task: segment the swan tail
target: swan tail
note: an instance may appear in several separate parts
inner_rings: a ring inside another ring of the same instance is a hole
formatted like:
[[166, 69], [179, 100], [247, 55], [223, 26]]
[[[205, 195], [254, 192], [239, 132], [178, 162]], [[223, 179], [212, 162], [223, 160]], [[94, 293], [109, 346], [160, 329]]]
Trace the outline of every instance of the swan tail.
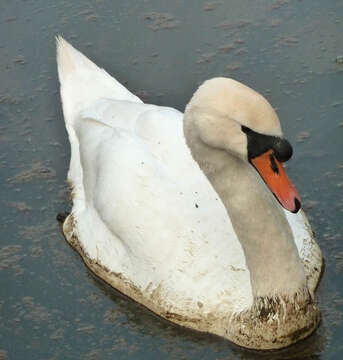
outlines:
[[68, 175], [68, 179], [72, 188], [73, 204], [74, 202], [73, 212], [80, 211], [85, 207], [86, 201], [86, 193], [83, 180], [83, 168], [80, 150], [79, 128], [82, 128], [83, 120], [82, 113], [94, 103], [104, 98], [110, 99], [123, 100], [141, 103], [141, 100], [130, 92], [114, 78], [109, 75], [106, 71], [100, 68], [60, 36], [56, 37], [57, 53], [57, 65], [59, 78], [62, 104], [66, 128], [68, 133], [71, 146], [71, 157]]
[[63, 106], [63, 110], [66, 123], [71, 123], [71, 125], [80, 112], [84, 110], [94, 102], [102, 98], [106, 98], [120, 100], [125, 100], [135, 102], [143, 102], [129, 91], [115, 79], [104, 70], [100, 68], [60, 36], [56, 37], [57, 53], [57, 63], [59, 80], [61, 85], [61, 97]]

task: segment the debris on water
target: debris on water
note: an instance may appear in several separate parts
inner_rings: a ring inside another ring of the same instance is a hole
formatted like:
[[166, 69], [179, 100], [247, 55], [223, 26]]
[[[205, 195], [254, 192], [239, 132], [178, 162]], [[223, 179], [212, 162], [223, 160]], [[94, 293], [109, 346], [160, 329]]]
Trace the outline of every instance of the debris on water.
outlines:
[[7, 19], [6, 17], [4, 21], [7, 22], [13, 22], [17, 20], [17, 17], [8, 17]]
[[272, 6], [272, 9], [279, 9], [283, 6], [287, 4], [288, 4], [289, 1], [287, 0], [278, 0], [274, 2]]
[[239, 63], [234, 63], [227, 65], [225, 68], [226, 74], [229, 75], [233, 73], [235, 71], [240, 69], [241, 68], [241, 64]]
[[93, 14], [86, 16], [85, 19], [87, 21], [96, 21], [98, 17], [97, 15]]
[[0, 349], [0, 360], [6, 360], [10, 359], [8, 357], [8, 352], [6, 350]]
[[30, 253], [31, 257], [40, 257], [43, 253], [43, 251], [42, 247], [38, 246], [32, 246], [30, 249]]
[[20, 102], [19, 99], [12, 96], [8, 94], [0, 94], [0, 103], [9, 104], [18, 104]]
[[93, 293], [89, 295], [85, 300], [87, 302], [91, 304], [95, 304], [101, 301], [101, 296], [97, 293]]
[[58, 328], [60, 329], [56, 329], [50, 336], [50, 339], [55, 340], [62, 339], [64, 336], [64, 329], [62, 328]]
[[234, 44], [226, 44], [228, 45], [223, 45], [218, 48], [219, 52], [224, 53], [228, 53], [230, 52], [236, 48]]
[[[330, 301], [326, 304], [322, 304], [321, 309], [324, 316], [323, 316], [330, 325], [331, 327], [335, 327], [341, 325], [343, 321], [343, 316], [342, 307], [341, 302], [342, 304], [342, 297], [338, 294], [340, 293], [335, 292], [330, 294]], [[337, 258], [338, 262], [339, 262], [342, 255], [342, 253], [341, 253], [337, 255], [336, 254]], [[337, 266], [337, 262], [336, 265], [338, 271], [342, 271], [341, 264]]]
[[336, 57], [335, 62], [340, 65], [342, 65], [343, 63], [343, 55], [340, 55]]
[[219, 28], [225, 30], [231, 30], [240, 29], [245, 27], [251, 24], [251, 22], [246, 20], [242, 20], [235, 22], [225, 21], [215, 26], [215, 28]]
[[148, 91], [140, 89], [135, 91], [134, 90], [134, 94], [138, 97], [144, 102], [148, 102], [147, 101], [150, 95]]
[[[59, 142], [55, 141], [52, 141], [48, 143], [49, 146], [60, 147], [63, 145]], [[29, 130], [32, 131], [32, 129]]]
[[335, 101], [331, 103], [330, 106], [335, 107], [341, 106], [343, 103], [342, 101]]
[[104, 323], [108, 324], [115, 323], [117, 320], [121, 315], [121, 313], [116, 309], [107, 309], [104, 315]]
[[94, 332], [95, 328], [95, 326], [93, 325], [84, 325], [77, 328], [77, 331], [87, 333], [89, 334]]
[[238, 49], [234, 52], [234, 54], [239, 56], [242, 55], [247, 54], [248, 52], [247, 48], [243, 47]]
[[319, 201], [311, 200], [306, 200], [302, 202], [302, 205], [305, 210], [309, 210], [315, 207], [319, 204]]
[[13, 207], [22, 212], [27, 212], [33, 209], [31, 208], [33, 207], [31, 207], [24, 202], [20, 201], [16, 202], [11, 202], [8, 204], [12, 207]]
[[179, 22], [175, 18], [175, 17], [170, 14], [166, 13], [151, 12], [144, 15], [144, 20], [149, 21], [150, 25], [147, 26], [154, 31], [169, 29], [173, 29], [176, 28]]
[[52, 232], [57, 231], [58, 229], [58, 225], [52, 218], [51, 221], [41, 224], [38, 225], [20, 226], [19, 236], [25, 240], [29, 240], [35, 243], [42, 241], [45, 237], [51, 236]]
[[217, 1], [209, 1], [204, 4], [203, 9], [205, 11], [211, 11], [215, 9], [220, 3], [221, 5], [221, 2]]
[[65, 220], [68, 216], [71, 213], [65, 212], [61, 213], [58, 213], [56, 216], [56, 220], [61, 223], [63, 224]]
[[132, 65], [137, 65], [139, 62], [137, 58], [133, 58], [135, 59], [131, 59], [130, 61]]
[[245, 41], [239, 38], [237, 39], [236, 40], [235, 38], [234, 43], [240, 45], [245, 43]]
[[27, 320], [31, 320], [37, 323], [41, 323], [42, 322], [47, 321], [50, 319], [51, 315], [45, 307], [39, 304], [34, 302], [34, 298], [30, 296], [24, 296], [21, 300], [23, 304], [25, 309], [25, 313], [24, 318]]
[[336, 267], [338, 271], [343, 272], [343, 252], [339, 252], [339, 253], [335, 255], [335, 259]]
[[85, 16], [89, 15], [93, 13], [93, 10], [91, 9], [83, 9], [85, 10], [81, 10], [77, 15], [81, 15]]
[[54, 179], [56, 175], [56, 174], [55, 170], [49, 167], [44, 166], [42, 162], [34, 162], [32, 165], [31, 169], [27, 170], [25, 170], [14, 176], [8, 179], [8, 183], [9, 182], [13, 184], [22, 183], [26, 183], [31, 181], [35, 179]]
[[60, 188], [57, 193], [57, 203], [63, 202], [67, 199], [70, 198], [70, 189], [68, 185], [67, 184], [63, 184]]
[[281, 23], [281, 19], [277, 18], [272, 18], [274, 19], [271, 19], [269, 23], [270, 23], [270, 26], [275, 27], [280, 25]]
[[286, 46], [294, 46], [298, 44], [299, 40], [297, 37], [293, 36], [288, 36], [286, 37], [282, 37], [279, 41], [278, 43], [281, 45]]
[[216, 53], [212, 52], [214, 53], [209, 53], [200, 55], [199, 59], [197, 60], [197, 64], [210, 63], [212, 60], [216, 55]]
[[[101, 359], [102, 357], [102, 350], [100, 349], [93, 349], [91, 350], [85, 354], [84, 359], [87, 360], [92, 360]], [[128, 353], [126, 348], [126, 353]], [[112, 349], [114, 348], [113, 346]]]
[[22, 250], [22, 246], [20, 245], [6, 245], [8, 246], [3, 246], [0, 250], [0, 270], [11, 270], [17, 275], [24, 273], [24, 269], [23, 268], [19, 263], [23, 257], [24, 256], [19, 254]]
[[299, 132], [296, 136], [297, 143], [298, 142], [303, 142], [310, 137], [310, 133], [307, 131], [303, 131]]
[[98, 19], [98, 15], [96, 15], [92, 9], [85, 9], [81, 11], [76, 15], [83, 16], [86, 21], [96, 21]]
[[25, 60], [24, 56], [20, 55], [16, 56], [13, 60], [13, 62], [20, 64], [25, 64]]

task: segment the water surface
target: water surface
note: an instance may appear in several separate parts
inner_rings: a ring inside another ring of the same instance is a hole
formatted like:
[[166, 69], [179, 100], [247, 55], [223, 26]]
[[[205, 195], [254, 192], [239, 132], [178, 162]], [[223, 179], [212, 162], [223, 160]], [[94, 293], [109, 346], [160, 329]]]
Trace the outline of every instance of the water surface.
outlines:
[[[1, 197], [0, 280], [0, 359], [286, 359], [341, 359], [343, 355], [343, 146], [343, 66], [339, 60], [343, 53], [343, 3], [339, 0], [322, 1], [318, 0], [194, 1], [128, 1], [114, 2], [107, 0], [68, 1], [38, 0], [3, 0], [0, 5], [0, 164]], [[168, 323], [105, 285], [89, 272], [78, 255], [66, 243], [55, 219], [56, 213], [70, 209], [66, 179], [70, 151], [61, 111], [56, 70], [54, 37], [60, 33], [147, 102], [172, 106], [182, 110], [198, 84], [208, 78], [221, 75], [234, 77], [264, 94], [278, 111], [285, 133], [294, 146], [295, 156], [286, 169], [302, 196], [306, 210], [325, 258], [326, 269], [316, 294], [323, 318], [319, 329], [308, 339], [287, 349], [273, 353], [244, 350], [221, 338], [197, 333]]]

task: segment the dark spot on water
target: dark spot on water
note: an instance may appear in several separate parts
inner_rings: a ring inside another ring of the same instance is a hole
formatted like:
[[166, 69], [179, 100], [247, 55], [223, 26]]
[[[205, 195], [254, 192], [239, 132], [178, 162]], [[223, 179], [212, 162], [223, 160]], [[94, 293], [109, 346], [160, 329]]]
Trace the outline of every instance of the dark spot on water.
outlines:
[[304, 201], [303, 201], [302, 205], [305, 210], [309, 210], [315, 208], [319, 203], [319, 201], [311, 200], [306, 200]]
[[340, 55], [336, 57], [335, 62], [340, 65], [343, 65], [343, 55]]
[[104, 323], [107, 324], [112, 324], [119, 320], [122, 316], [121, 312], [117, 309], [115, 308], [110, 308], [112, 309], [107, 309], [105, 313], [103, 319], [104, 317]]
[[144, 16], [144, 21], [145, 19], [149, 23], [148, 27], [154, 31], [170, 29], [172, 29], [176, 28], [179, 22], [180, 21], [177, 21], [173, 15], [166, 13], [150, 12], [152, 13], [146, 13]]
[[309, 138], [310, 137], [310, 133], [307, 131], [303, 131], [299, 132], [296, 136], [297, 143], [298, 142], [303, 142]]
[[272, 5], [272, 9], [279, 9], [287, 4], [288, 4], [289, 0], [276, 0]]
[[210, 63], [216, 55], [216, 53], [214, 52], [210, 53], [200, 55], [199, 59], [197, 60], [197, 64], [201, 64]]
[[225, 21], [215, 26], [217, 28], [219, 28], [225, 30], [235, 30], [244, 28], [251, 24], [251, 22], [247, 20], [239, 20], [241, 21], [233, 22], [229, 21]]
[[7, 360], [9, 359], [8, 354], [8, 352], [6, 350], [0, 349], [0, 360]]
[[[138, 97], [144, 102], [147, 102], [150, 96], [149, 92], [145, 90], [140, 89], [135, 91], [134, 90], [134, 94]], [[133, 60], [133, 65], [138, 64], [138, 60], [136, 59]]]
[[83, 324], [77, 328], [77, 331], [80, 332], [84, 333], [91, 334], [94, 332], [95, 328], [95, 326], [93, 325], [87, 324]]
[[216, 1], [208, 1], [210, 2], [205, 2], [203, 8], [204, 11], [212, 11], [222, 2]]
[[22, 65], [25, 64], [25, 59], [23, 55], [19, 55], [17, 56], [13, 59], [14, 64], [15, 63], [17, 63]]
[[222, 53], [226, 53], [225, 54], [229, 53], [237, 47], [233, 44], [226, 44], [228, 45], [223, 45], [218, 48], [218, 51]]
[[65, 220], [70, 213], [66, 212], [61, 212], [63, 213], [58, 213], [56, 217], [56, 220], [61, 223], [64, 223]]
[[235, 63], [230, 64], [225, 67], [225, 73], [228, 75], [230, 75], [236, 71], [240, 70], [241, 66], [241, 63], [237, 62], [233, 62]]
[[277, 18], [273, 18], [269, 20], [270, 26], [272, 27], [276, 27], [280, 25], [281, 23], [281, 19]]
[[14, 245], [10, 244], [12, 245], [6, 245], [0, 248], [0, 270], [6, 270], [13, 271], [15, 275], [20, 275], [24, 273], [24, 269], [20, 263], [24, 256], [22, 253], [22, 246], [20, 245]]
[[56, 175], [56, 174], [55, 170], [51, 168], [46, 166], [41, 162], [34, 162], [31, 167], [31, 169], [25, 170], [12, 177], [7, 180], [8, 182], [13, 184], [20, 183], [26, 183], [36, 179], [54, 179]]
[[63, 339], [64, 337], [64, 330], [63, 328], [59, 328], [52, 332], [51, 336], [50, 334], [50, 339], [55, 340]]
[[32, 210], [32, 207], [28, 205], [24, 202], [23, 201], [19, 201], [17, 202], [10, 202], [9, 205], [14, 208], [21, 212], [28, 212]]
[[86, 21], [93, 21], [93, 22], [97, 20], [98, 18], [98, 16], [94, 14], [89, 14], [91, 15], [87, 15], [85, 18]]
[[278, 44], [282, 46], [286, 46], [290, 47], [291, 46], [295, 46], [297, 45], [299, 41], [297, 37], [293, 36], [286, 36], [288, 37], [283, 37], [279, 39]]
[[29, 249], [30, 251], [30, 255], [33, 257], [39, 257], [43, 254], [43, 250], [41, 246], [33, 246]]
[[248, 49], [244, 47], [240, 48], [234, 51], [234, 53], [237, 57], [238, 56], [244, 55], [248, 53]]
[[17, 20], [17, 17], [13, 17], [15, 16], [6, 18], [5, 19], [4, 21], [7, 22], [13, 22]]

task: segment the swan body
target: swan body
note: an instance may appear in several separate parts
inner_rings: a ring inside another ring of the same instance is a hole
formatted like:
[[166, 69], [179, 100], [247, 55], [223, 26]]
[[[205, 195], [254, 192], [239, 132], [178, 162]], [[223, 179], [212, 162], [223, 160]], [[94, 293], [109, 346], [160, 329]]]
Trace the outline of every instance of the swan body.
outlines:
[[[245, 161], [247, 144], [246, 135], [238, 133], [236, 122], [231, 123], [231, 134], [238, 134], [231, 149], [224, 149], [226, 139], [220, 144], [220, 138], [226, 131], [213, 132], [206, 111], [213, 106], [218, 119], [226, 110], [227, 102], [220, 102], [221, 95], [216, 93], [210, 106], [203, 111], [209, 92], [228, 85], [236, 87], [238, 92], [253, 92], [248, 96], [258, 96], [252, 90], [230, 79], [215, 79], [211, 91], [211, 83], [199, 91], [198, 97], [194, 96], [187, 108], [185, 116], [175, 109], [145, 104], [102, 69], [98, 67], [59, 36], [57, 43], [58, 69], [65, 122], [71, 145], [71, 158], [68, 179], [72, 187], [73, 208], [63, 225], [64, 234], [69, 243], [78, 251], [89, 268], [111, 285], [164, 318], [187, 327], [223, 336], [242, 346], [259, 349], [267, 349], [284, 347], [309, 335], [318, 326], [319, 312], [314, 302], [314, 291], [319, 279], [322, 261], [321, 254], [303, 211], [293, 214], [282, 209], [252, 166]], [[250, 108], [244, 112], [235, 111], [241, 125], [248, 126], [254, 120], [254, 130], [273, 136], [281, 136], [282, 132], [276, 115], [266, 101], [261, 106], [262, 115], [255, 114], [252, 121], [248, 115], [254, 111], [250, 102], [244, 104], [244, 94], [230, 106]], [[264, 215], [280, 226], [280, 237], [267, 244], [269, 228], [265, 230]], [[246, 202], [250, 209], [241, 223], [240, 207]], [[245, 191], [240, 191], [245, 185], [245, 178], [252, 180], [257, 191], [247, 180]], [[254, 256], [265, 245], [264, 254]], [[250, 226], [261, 224], [254, 233]], [[251, 196], [239, 195], [251, 191]]]

